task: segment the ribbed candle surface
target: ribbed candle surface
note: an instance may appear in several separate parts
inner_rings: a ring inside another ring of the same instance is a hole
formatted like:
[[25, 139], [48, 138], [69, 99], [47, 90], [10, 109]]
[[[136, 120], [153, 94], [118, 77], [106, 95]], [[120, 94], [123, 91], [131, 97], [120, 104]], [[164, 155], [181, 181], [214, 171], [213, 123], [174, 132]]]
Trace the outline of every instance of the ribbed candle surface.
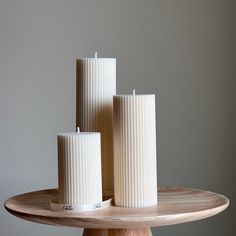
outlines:
[[103, 190], [108, 191], [113, 191], [114, 185], [113, 172], [113, 142], [112, 125], [113, 97], [116, 93], [116, 59], [112, 58], [86, 58], [84, 59], [77, 59], [77, 97], [76, 125], [80, 127], [82, 131], [88, 131], [101, 132], [102, 154], [102, 180]]
[[118, 206], [134, 208], [152, 206], [157, 204], [157, 181], [156, 158], [156, 149], [155, 104], [155, 95], [116, 95], [113, 100], [114, 110], [113, 114], [114, 118], [114, 160], [115, 200], [115, 204]]
[[100, 137], [100, 133], [88, 133], [81, 132], [77, 133], [63, 133], [58, 135], [58, 165], [59, 199], [59, 203], [64, 204], [79, 204], [96, 203], [102, 201], [102, 194], [101, 171], [101, 158]]

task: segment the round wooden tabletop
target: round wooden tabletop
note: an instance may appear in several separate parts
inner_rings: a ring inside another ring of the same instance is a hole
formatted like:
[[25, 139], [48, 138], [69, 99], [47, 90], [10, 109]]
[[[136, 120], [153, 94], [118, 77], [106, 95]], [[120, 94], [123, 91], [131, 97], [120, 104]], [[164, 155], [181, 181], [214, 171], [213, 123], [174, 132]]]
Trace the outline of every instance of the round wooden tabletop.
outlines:
[[217, 214], [226, 209], [229, 204], [229, 200], [222, 195], [207, 191], [193, 189], [174, 187], [163, 187], [159, 189], [158, 202], [158, 206], [156, 206], [145, 208], [124, 208], [113, 206], [103, 209], [89, 212], [77, 213], [66, 213], [51, 211], [49, 204], [51, 200], [57, 198], [58, 193], [57, 189], [42, 190], [23, 194], [12, 197], [5, 202], [5, 208], [14, 215], [23, 219], [39, 223], [54, 225], [79, 227], [84, 228], [111, 229], [151, 227], [169, 225], [193, 221], [203, 219]]

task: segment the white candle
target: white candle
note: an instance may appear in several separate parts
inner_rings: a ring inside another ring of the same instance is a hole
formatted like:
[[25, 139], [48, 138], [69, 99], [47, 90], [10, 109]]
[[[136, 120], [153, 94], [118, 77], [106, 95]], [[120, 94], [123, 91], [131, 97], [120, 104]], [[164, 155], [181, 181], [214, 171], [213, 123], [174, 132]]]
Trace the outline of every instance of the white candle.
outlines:
[[102, 201], [102, 194], [101, 171], [101, 158], [100, 137], [100, 133], [90, 132], [79, 132], [79, 128], [77, 132], [71, 133], [64, 133], [58, 134], [58, 171], [59, 193], [59, 204], [68, 204], [72, 205], [96, 203]]
[[134, 208], [139, 207], [145, 207], [152, 206], [157, 204], [157, 181], [156, 158], [156, 148], [155, 103], [155, 95], [136, 95], [134, 90], [132, 95], [120, 95], [114, 96], [113, 100], [114, 112], [113, 110], [114, 124], [114, 174], [115, 190], [115, 204], [118, 206]]
[[113, 191], [114, 185], [113, 172], [113, 142], [112, 125], [113, 97], [116, 93], [116, 58], [98, 58], [95, 52], [95, 57], [91, 58], [77, 59], [77, 97], [76, 125], [80, 127], [82, 131], [92, 131], [101, 132], [102, 154], [102, 175], [103, 191]]

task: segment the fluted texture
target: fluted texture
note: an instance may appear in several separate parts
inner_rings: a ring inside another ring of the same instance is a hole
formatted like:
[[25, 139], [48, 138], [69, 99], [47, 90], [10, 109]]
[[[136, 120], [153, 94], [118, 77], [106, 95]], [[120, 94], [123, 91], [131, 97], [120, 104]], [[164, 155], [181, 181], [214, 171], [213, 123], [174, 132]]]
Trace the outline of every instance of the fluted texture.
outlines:
[[157, 204], [157, 181], [156, 158], [156, 143], [155, 110], [155, 95], [122, 95], [118, 96], [114, 96], [113, 104], [114, 108], [114, 161], [115, 203], [118, 206], [134, 208], [152, 206]]
[[59, 199], [59, 203], [66, 204], [79, 204], [96, 203], [102, 201], [102, 194], [101, 171], [101, 162], [100, 133], [64, 133], [58, 135], [58, 165]]
[[103, 190], [108, 191], [113, 191], [114, 186], [113, 171], [113, 142], [112, 125], [113, 97], [116, 93], [116, 59], [110, 58], [86, 58], [86, 59], [77, 59], [77, 93], [76, 126], [80, 127], [81, 131], [88, 131], [101, 132], [102, 154], [102, 180]]

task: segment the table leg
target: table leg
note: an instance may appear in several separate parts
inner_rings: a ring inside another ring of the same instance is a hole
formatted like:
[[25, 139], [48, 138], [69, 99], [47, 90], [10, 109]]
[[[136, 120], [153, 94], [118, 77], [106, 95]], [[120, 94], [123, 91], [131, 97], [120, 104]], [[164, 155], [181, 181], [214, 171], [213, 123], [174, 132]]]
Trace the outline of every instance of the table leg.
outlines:
[[150, 228], [137, 228], [133, 229], [84, 229], [83, 236], [152, 236], [152, 233]]

